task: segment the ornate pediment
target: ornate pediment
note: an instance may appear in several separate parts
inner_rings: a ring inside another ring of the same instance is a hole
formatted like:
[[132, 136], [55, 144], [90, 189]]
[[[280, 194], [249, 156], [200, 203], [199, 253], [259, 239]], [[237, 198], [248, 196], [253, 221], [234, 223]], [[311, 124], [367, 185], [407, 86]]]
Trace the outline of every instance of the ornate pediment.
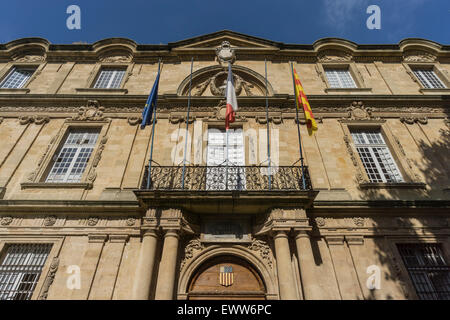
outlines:
[[225, 41], [229, 43], [231, 47], [254, 48], [263, 48], [268, 49], [273, 48], [273, 49], [277, 48], [277, 43], [272, 41], [242, 34], [226, 30], [214, 33], [201, 36], [177, 42], [172, 44], [176, 51], [177, 49], [208, 48], [216, 48], [221, 46], [221, 44]]
[[[225, 96], [226, 83], [228, 71], [224, 64], [224, 67], [218, 65], [218, 66], [207, 67], [193, 73], [192, 78], [192, 87], [191, 96]], [[265, 82], [264, 77], [255, 72], [250, 69], [240, 66], [233, 66], [233, 72], [236, 94], [238, 96], [265, 96], [266, 94]], [[185, 96], [189, 95], [189, 83], [190, 77], [188, 76], [180, 85], [178, 91], [178, 95]], [[269, 82], [268, 87], [268, 94], [273, 96], [273, 90]]]
[[97, 100], [88, 100], [86, 106], [81, 106], [78, 110], [78, 114], [72, 117], [67, 120], [76, 121], [101, 121], [105, 120], [103, 113], [105, 109], [101, 106]]
[[436, 60], [436, 56], [422, 50], [410, 50], [408, 51], [407, 51], [403, 54], [403, 58], [405, 62], [433, 62]]
[[352, 55], [344, 51], [332, 49], [328, 49], [319, 52], [317, 57], [319, 62], [348, 62], [352, 60], [353, 59]]

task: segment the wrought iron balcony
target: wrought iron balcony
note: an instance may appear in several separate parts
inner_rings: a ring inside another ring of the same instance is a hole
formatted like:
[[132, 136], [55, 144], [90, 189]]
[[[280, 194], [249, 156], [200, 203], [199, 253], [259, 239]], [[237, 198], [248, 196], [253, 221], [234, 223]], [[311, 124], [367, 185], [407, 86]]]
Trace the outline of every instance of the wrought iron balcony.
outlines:
[[312, 189], [307, 166], [287, 166], [271, 167], [272, 174], [269, 180], [268, 168], [263, 166], [222, 166], [186, 166], [184, 172], [184, 188], [183, 185], [183, 166], [151, 166], [151, 177], [149, 189], [147, 187], [148, 167], [146, 168], [141, 187], [141, 190], [165, 190], [176, 191], [180, 190], [193, 191], [307, 191]]

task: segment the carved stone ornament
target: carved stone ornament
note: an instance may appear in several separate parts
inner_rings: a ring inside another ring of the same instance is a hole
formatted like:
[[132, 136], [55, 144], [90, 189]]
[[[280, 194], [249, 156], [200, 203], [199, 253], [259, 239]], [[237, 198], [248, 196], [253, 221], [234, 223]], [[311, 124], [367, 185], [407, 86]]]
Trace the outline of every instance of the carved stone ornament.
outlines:
[[236, 59], [235, 52], [228, 41], [223, 41], [220, 47], [219, 46], [216, 50], [217, 59], [220, 64], [225, 63], [234, 63]]
[[54, 136], [53, 137], [50, 141], [45, 151], [42, 155], [37, 164], [37, 166], [35, 170], [28, 175], [28, 181], [30, 182], [34, 182], [43, 163], [47, 155], [53, 144], [54, 144], [58, 137], [58, 134]]
[[318, 55], [318, 61], [321, 62], [332, 62], [347, 61], [351, 61], [353, 56], [343, 51], [335, 50], [323, 50], [325, 51], [321, 51]]
[[[225, 96], [225, 89], [226, 91], [228, 72], [226, 71], [221, 71], [223, 72], [219, 72], [212, 77], [210, 83], [210, 87], [211, 91], [214, 96]], [[241, 77], [235, 74], [233, 74], [235, 88], [236, 96], [240, 95], [240, 94], [242, 90], [242, 83], [243, 81]]]
[[14, 60], [17, 62], [41, 62], [45, 60], [45, 57], [40, 55], [26, 55]]
[[360, 227], [364, 226], [365, 223], [365, 219], [361, 217], [354, 217], [353, 220], [354, 224], [359, 227]]
[[0, 219], [0, 225], [5, 226], [10, 225], [12, 223], [13, 219], [11, 216], [5, 216]]
[[136, 222], [136, 218], [132, 217], [128, 218], [126, 220], [126, 225], [129, 226], [134, 226]]
[[326, 222], [324, 218], [322, 217], [317, 217], [315, 220], [316, 223], [318, 227], [324, 227], [326, 224]]
[[54, 257], [50, 266], [49, 269], [47, 276], [44, 281], [41, 292], [38, 299], [41, 300], [46, 300], [48, 296], [49, 289], [53, 282], [57, 271], [59, 267], [59, 262], [60, 262], [58, 257]]
[[132, 116], [134, 117], [128, 117], [127, 120], [129, 124], [133, 126], [138, 124], [142, 122], [142, 117], [138, 117]]
[[411, 125], [415, 123], [419, 123], [425, 125], [428, 123], [428, 118], [426, 117], [401, 117], [400, 120], [403, 124], [404, 123]]
[[57, 219], [56, 216], [52, 215], [50, 216], [48, 216], [44, 218], [44, 226], [53, 226], [55, 224]]
[[[221, 121], [225, 120], [226, 108], [226, 102], [225, 100], [221, 100], [219, 103], [219, 105], [215, 107], [215, 109], [214, 114], [209, 117], [208, 120], [217, 120]], [[238, 113], [235, 118], [236, 121], [246, 121], [246, 117], [241, 115]]]
[[119, 55], [117, 56], [112, 56], [104, 57], [100, 60], [103, 62], [108, 63], [123, 63], [130, 62], [132, 57], [123, 55]]
[[365, 106], [362, 101], [353, 101], [351, 105], [347, 109], [348, 113], [348, 117], [342, 119], [349, 120], [378, 120], [381, 118], [377, 118], [373, 117], [372, 113], [372, 109], [370, 108], [365, 107]]
[[201, 242], [199, 238], [193, 238], [195, 239], [190, 240], [188, 244], [186, 245], [184, 253], [184, 257], [180, 265], [180, 270], [184, 267], [188, 260], [192, 259], [194, 256], [196, 251], [200, 251], [204, 249], [204, 246], [202, 242]]
[[410, 50], [412, 51], [408, 51], [403, 54], [403, 58], [405, 62], [433, 62], [436, 60], [436, 56], [433, 55], [427, 52], [420, 50]]
[[78, 114], [69, 119], [69, 120], [76, 121], [100, 121], [105, 120], [105, 117], [103, 116], [103, 112], [106, 108], [100, 106], [99, 102], [96, 100], [88, 100], [86, 106], [81, 106], [78, 110]]
[[253, 238], [251, 244], [247, 247], [251, 250], [254, 251], [258, 251], [262, 259], [271, 267], [272, 267], [272, 261], [270, 253], [271, 252], [270, 248], [266, 242], [262, 240], [258, 240], [254, 238]]
[[94, 226], [98, 224], [99, 220], [99, 218], [97, 217], [89, 217], [88, 222], [87, 221], [88, 226]]

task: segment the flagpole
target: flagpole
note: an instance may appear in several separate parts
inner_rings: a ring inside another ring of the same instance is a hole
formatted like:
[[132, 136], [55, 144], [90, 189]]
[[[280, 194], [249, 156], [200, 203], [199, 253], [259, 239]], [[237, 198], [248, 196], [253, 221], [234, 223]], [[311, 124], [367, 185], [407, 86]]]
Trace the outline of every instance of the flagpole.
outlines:
[[[229, 152], [228, 145], [228, 128], [226, 128], [226, 173], [225, 190], [229, 189], [228, 188], [228, 166], [229, 168], [228, 161], [229, 161], [228, 158], [229, 157], [228, 150]], [[227, 83], [225, 96], [227, 99], [228, 91], [228, 80]], [[229, 62], [228, 61], [229, 70], [230, 72], [231, 67], [231, 63]]]
[[[151, 170], [153, 153], [154, 139], [155, 130], [156, 116], [157, 103], [155, 103], [155, 106], [153, 112], [152, 131], [151, 136], [152, 134], [151, 143], [151, 147], [150, 154], [149, 165], [147, 181], [147, 189], [150, 189], [151, 179]], [[158, 62], [158, 74], [160, 73], [161, 57]]]
[[266, 111], [267, 131], [267, 144], [268, 164], [268, 189], [271, 190], [271, 163], [270, 144], [270, 131], [269, 116], [268, 95], [268, 90], [267, 69], [267, 62], [265, 58], [265, 76], [266, 96]]
[[190, 77], [189, 88], [188, 105], [186, 121], [186, 132], [185, 137], [184, 158], [183, 162], [182, 181], [182, 188], [184, 191], [185, 181], [185, 175], [186, 163], [187, 145], [189, 130], [188, 132], [189, 126], [190, 105], [191, 99], [191, 92], [192, 80], [193, 64], [193, 60], [194, 58], [192, 56], [191, 61]]
[[298, 107], [299, 109], [297, 98], [295, 81], [293, 68], [293, 64], [291, 61], [291, 72], [293, 81], [294, 93], [294, 97], [296, 108], [296, 119], [298, 135], [299, 143], [299, 148], [301, 167], [302, 177], [302, 181], [303, 189], [306, 190], [306, 186], [304, 170], [303, 156], [302, 149], [301, 136], [300, 129], [299, 116]]

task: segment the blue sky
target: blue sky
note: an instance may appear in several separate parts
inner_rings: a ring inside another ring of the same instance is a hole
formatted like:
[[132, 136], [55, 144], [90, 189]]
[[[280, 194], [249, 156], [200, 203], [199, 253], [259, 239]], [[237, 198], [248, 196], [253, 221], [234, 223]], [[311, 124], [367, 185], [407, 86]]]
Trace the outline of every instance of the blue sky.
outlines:
[[[111, 37], [124, 37], [132, 39], [139, 43], [155, 44], [172, 42], [225, 29], [281, 42], [308, 44], [325, 37], [340, 37], [359, 43], [397, 43], [402, 39], [410, 37], [426, 38], [444, 44], [450, 44], [450, 0], [444, 0], [260, 0], [186, 0], [182, 1], [166, 0], [108, 0], [13, 0], [3, 5], [0, 14], [0, 43], [5, 43], [18, 38], [29, 37], [43, 37], [54, 43], [92, 42]], [[66, 27], [67, 7], [74, 4], [81, 8], [81, 30], [70, 30]], [[369, 16], [366, 12], [367, 7], [374, 4], [381, 8], [381, 30], [369, 30], [366, 26], [366, 21]]]

